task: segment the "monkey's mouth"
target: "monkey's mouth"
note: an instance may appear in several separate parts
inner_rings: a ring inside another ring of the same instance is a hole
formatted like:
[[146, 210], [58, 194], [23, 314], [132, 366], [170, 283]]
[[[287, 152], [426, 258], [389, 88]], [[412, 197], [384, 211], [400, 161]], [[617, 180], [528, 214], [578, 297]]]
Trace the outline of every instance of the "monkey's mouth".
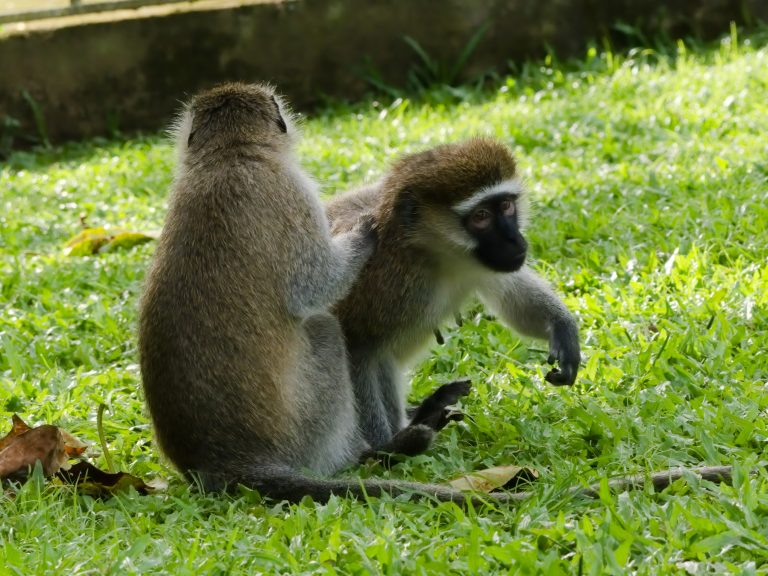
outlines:
[[514, 272], [520, 269], [524, 265], [527, 255], [525, 251], [524, 252], [514, 255], [510, 258], [510, 271]]
[[502, 252], [487, 252], [478, 254], [479, 259], [485, 266], [494, 271], [499, 272], [514, 272], [520, 269], [526, 261], [526, 250], [522, 251], [516, 251], [512, 253], [504, 251]]

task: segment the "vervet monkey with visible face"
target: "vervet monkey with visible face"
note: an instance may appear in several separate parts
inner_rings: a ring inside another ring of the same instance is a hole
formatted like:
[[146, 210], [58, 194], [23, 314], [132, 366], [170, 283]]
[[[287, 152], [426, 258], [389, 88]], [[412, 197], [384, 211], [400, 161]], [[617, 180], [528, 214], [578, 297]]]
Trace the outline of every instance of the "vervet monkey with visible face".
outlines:
[[571, 313], [544, 280], [525, 265], [528, 244], [522, 233], [526, 212], [525, 190], [517, 177], [515, 160], [508, 148], [491, 139], [479, 138], [456, 144], [444, 145], [399, 159], [379, 182], [334, 197], [326, 204], [333, 234], [347, 234], [363, 214], [372, 214], [379, 239], [377, 251], [367, 262], [350, 293], [334, 308], [343, 328], [349, 350], [351, 375], [365, 438], [373, 445], [383, 444], [407, 424], [404, 407], [406, 392], [402, 376], [426, 346], [437, 327], [455, 314], [469, 297], [476, 294], [515, 331], [549, 341], [550, 363], [557, 361], [560, 366], [546, 374], [546, 380], [555, 385], [574, 384], [580, 360], [578, 327]]
[[[559, 367], [548, 372], [545, 379], [554, 385], [569, 385], [574, 383], [581, 358], [576, 320], [545, 281], [524, 265], [528, 245], [521, 231], [525, 222], [525, 191], [517, 178], [514, 159], [506, 147], [490, 139], [477, 139], [440, 147], [399, 159], [378, 183], [342, 194], [326, 204], [334, 235], [347, 233], [363, 215], [372, 215], [379, 240], [375, 254], [368, 260], [349, 294], [334, 309], [342, 324], [349, 349], [351, 374], [364, 434], [371, 445], [380, 445], [393, 436], [424, 427], [440, 429], [450, 417], [444, 407], [468, 392], [468, 381], [459, 381], [442, 386], [418, 406], [408, 423], [404, 413], [405, 392], [401, 376], [429, 341], [435, 328], [455, 313], [469, 296], [476, 294], [509, 325], [521, 333], [549, 340], [550, 362], [557, 360]], [[607, 486], [616, 492], [643, 488], [648, 485], [659, 492], [689, 473], [708, 481], [731, 483], [733, 474], [731, 466], [673, 469], [655, 473], [613, 478]], [[596, 498], [602, 492], [600, 482], [587, 487], [577, 486], [565, 492], [564, 496]], [[495, 500], [505, 502], [525, 500], [533, 495], [529, 492], [489, 494]]]
[[423, 450], [433, 431], [427, 425], [416, 425], [380, 444], [370, 445], [361, 434], [341, 326], [328, 309], [348, 292], [377, 241], [370, 222], [350, 226], [349, 232], [332, 236], [315, 187], [294, 158], [295, 129], [280, 99], [266, 85], [227, 84], [196, 96], [185, 109], [177, 129], [178, 164], [167, 218], [148, 277], [140, 307], [139, 350], [144, 391], [159, 445], [172, 462], [186, 474], [199, 477], [206, 488], [219, 489], [241, 483], [274, 498], [296, 501], [306, 495], [323, 502], [332, 494], [356, 496], [418, 491], [445, 500], [464, 501], [463, 494], [444, 487], [396, 482], [317, 479], [303, 472], [326, 475], [358, 461], [374, 450], [410, 453]]

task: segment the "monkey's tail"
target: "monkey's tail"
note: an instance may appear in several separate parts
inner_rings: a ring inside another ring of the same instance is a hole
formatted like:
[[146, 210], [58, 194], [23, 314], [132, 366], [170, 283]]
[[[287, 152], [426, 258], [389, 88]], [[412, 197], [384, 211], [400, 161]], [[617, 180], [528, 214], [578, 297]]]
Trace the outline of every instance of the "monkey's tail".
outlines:
[[[495, 492], [488, 494], [465, 493], [442, 485], [396, 481], [363, 479], [321, 479], [309, 477], [287, 466], [261, 466], [257, 469], [224, 483], [229, 490], [240, 484], [258, 491], [261, 495], [277, 500], [297, 502], [307, 495], [320, 504], [327, 502], [332, 495], [343, 497], [351, 496], [356, 498], [377, 497], [387, 494], [393, 497], [405, 494], [411, 499], [432, 499], [444, 502], [453, 502], [462, 507], [472, 503], [475, 507], [487, 504], [507, 504], [525, 501], [534, 496], [533, 492]], [[661, 491], [677, 480], [690, 473], [710, 482], [732, 484], [732, 466], [717, 466], [686, 469], [678, 468], [655, 473], [649, 476], [641, 475], [618, 478], [609, 481], [608, 486], [613, 493], [642, 489], [649, 483], [655, 491]], [[575, 487], [568, 491], [573, 497], [599, 498], [601, 486], [597, 483], [587, 487]], [[220, 477], [218, 482], [203, 482], [211, 489], [217, 490], [223, 487]]]
[[262, 495], [277, 500], [296, 502], [309, 495], [315, 502], [326, 503], [332, 495], [343, 497], [351, 496], [359, 499], [389, 495], [393, 497], [405, 494], [411, 499], [432, 499], [444, 502], [452, 502], [465, 507], [470, 501], [475, 505], [526, 500], [530, 497], [530, 493], [501, 493], [485, 495], [468, 494], [442, 485], [398, 481], [363, 479], [345, 479], [341, 478], [321, 479], [309, 477], [289, 467], [278, 466], [262, 467], [252, 473], [243, 475], [237, 479], [236, 483], [258, 491]]

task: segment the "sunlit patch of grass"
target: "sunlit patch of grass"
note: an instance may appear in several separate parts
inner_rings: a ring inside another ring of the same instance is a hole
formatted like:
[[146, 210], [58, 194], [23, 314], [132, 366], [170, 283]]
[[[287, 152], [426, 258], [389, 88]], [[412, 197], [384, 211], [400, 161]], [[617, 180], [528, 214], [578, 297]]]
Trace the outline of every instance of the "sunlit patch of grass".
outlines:
[[[140, 389], [135, 341], [137, 298], [153, 245], [92, 257], [64, 258], [62, 246], [78, 230], [81, 212], [91, 225], [155, 231], [162, 225], [173, 160], [171, 147], [161, 136], [80, 144], [14, 156], [0, 170], [0, 414], [22, 413], [30, 422], [56, 422], [97, 446], [95, 415], [100, 402], [111, 407], [104, 426], [113, 456], [122, 468], [142, 476], [171, 476], [169, 492], [144, 498], [131, 493], [104, 502], [31, 483], [0, 505], [0, 565], [9, 573], [421, 573], [491, 573], [515, 569], [525, 573], [699, 573], [754, 572], [768, 561], [768, 476], [748, 477], [766, 458], [768, 392], [768, 49], [760, 35], [735, 44], [729, 36], [716, 48], [679, 49], [674, 55], [639, 50], [626, 57], [592, 51], [578, 64], [531, 63], [489, 91], [462, 88], [463, 101], [435, 89], [415, 99], [373, 100], [352, 106], [337, 105], [307, 118], [300, 156], [328, 195], [377, 177], [398, 154], [478, 134], [493, 134], [514, 148], [536, 205], [529, 231], [536, 268], [554, 283], [581, 322], [585, 361], [576, 387], [556, 389], [543, 382], [546, 345], [519, 339], [470, 302], [462, 326], [445, 325], [445, 341], [414, 371], [414, 398], [451, 379], [467, 375], [474, 380], [474, 393], [463, 403], [468, 419], [447, 429], [430, 452], [386, 470], [369, 465], [349, 473], [442, 482], [470, 469], [508, 463], [535, 466], [542, 474], [534, 499], [514, 508], [463, 512], [454, 506], [374, 500], [368, 505], [336, 499], [323, 507], [309, 502], [294, 506], [266, 502], [246, 490], [237, 498], [199, 494], [169, 470], [154, 447]], [[737, 473], [734, 487], [717, 487], [690, 479], [659, 495], [643, 491], [585, 502], [566, 495], [567, 487], [646, 469], [733, 463]]]

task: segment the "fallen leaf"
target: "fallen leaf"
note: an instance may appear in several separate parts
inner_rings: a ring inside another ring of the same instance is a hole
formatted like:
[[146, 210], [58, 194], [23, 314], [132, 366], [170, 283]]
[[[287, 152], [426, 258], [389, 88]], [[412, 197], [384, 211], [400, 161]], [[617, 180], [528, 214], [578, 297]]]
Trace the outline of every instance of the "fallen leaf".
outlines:
[[146, 485], [150, 492], [155, 492], [167, 490], [168, 486], [168, 481], [162, 478], [156, 477], [151, 480], [146, 482]]
[[125, 249], [154, 240], [159, 236], [155, 233], [145, 233], [118, 229], [114, 230], [108, 230], [104, 228], [86, 228], [73, 237], [65, 244], [64, 253], [69, 256], [78, 256], [91, 255], [102, 252], [108, 252], [119, 249]]
[[87, 449], [88, 445], [67, 431], [62, 429], [60, 429], [64, 442], [64, 450], [69, 458], [73, 458], [81, 456]]
[[118, 249], [126, 249], [157, 239], [157, 235], [149, 233], [122, 231], [120, 231], [115, 233], [113, 237], [100, 250], [100, 252], [109, 252]]
[[12, 427], [10, 432], [0, 440], [0, 480], [25, 481], [38, 459], [43, 467], [44, 476], [48, 477], [54, 475], [61, 467], [68, 467], [67, 460], [72, 457], [81, 455], [87, 448], [86, 444], [67, 431], [51, 425], [44, 425], [34, 428], [30, 427], [15, 413], [12, 417]]
[[449, 482], [452, 487], [459, 490], [484, 492], [489, 493], [497, 489], [504, 489], [511, 490], [536, 480], [539, 476], [539, 472], [531, 468], [510, 465], [493, 467], [461, 476]]
[[13, 414], [12, 419], [12, 429], [7, 435], [0, 440], [0, 451], [1, 451], [12, 442], [15, 437], [31, 429], [17, 414]]
[[101, 247], [109, 241], [112, 236], [103, 228], [88, 228], [78, 233], [65, 244], [64, 254], [68, 256], [78, 256], [91, 255], [97, 253]]
[[0, 453], [0, 480], [25, 481], [37, 461], [41, 463], [44, 475], [48, 477], [56, 473], [66, 461], [68, 457], [64, 447], [64, 439], [59, 428], [51, 425], [42, 425], [18, 434], [12, 440]]
[[110, 496], [117, 492], [125, 491], [132, 487], [142, 495], [166, 488], [166, 484], [159, 480], [147, 483], [135, 476], [124, 472], [108, 473], [85, 461], [81, 461], [67, 469], [59, 471], [58, 476], [64, 483], [77, 485], [78, 491], [97, 497]]
[[0, 480], [26, 481], [35, 465], [39, 460], [45, 477], [56, 475], [63, 482], [76, 485], [79, 491], [96, 496], [108, 496], [132, 487], [141, 494], [146, 494], [167, 488], [167, 484], [160, 478], [147, 483], [135, 476], [121, 472], [112, 474], [103, 471], [83, 459], [72, 466], [68, 461], [72, 458], [82, 456], [88, 446], [69, 432], [52, 425], [42, 425], [31, 429], [16, 413], [12, 417], [12, 430], [0, 440]]

